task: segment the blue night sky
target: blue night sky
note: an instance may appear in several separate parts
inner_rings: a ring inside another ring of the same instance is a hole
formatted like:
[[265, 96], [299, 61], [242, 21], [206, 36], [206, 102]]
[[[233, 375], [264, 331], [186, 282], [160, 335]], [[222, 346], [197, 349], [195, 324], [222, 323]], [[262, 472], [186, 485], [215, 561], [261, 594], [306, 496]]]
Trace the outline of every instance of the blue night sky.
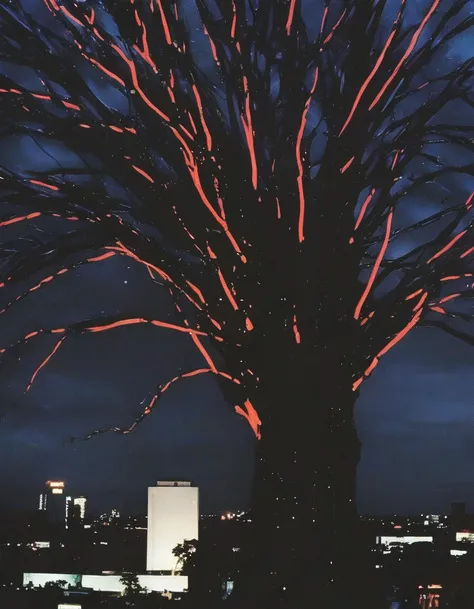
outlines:
[[[48, 336], [31, 342], [21, 353], [21, 361], [9, 362], [0, 368], [0, 409], [4, 414], [0, 431], [0, 484], [11, 502], [7, 507], [35, 507], [40, 486], [49, 478], [65, 479], [72, 492], [86, 495], [94, 512], [115, 508], [130, 512], [145, 512], [146, 488], [161, 478], [190, 479], [202, 489], [202, 508], [207, 511], [248, 506], [255, 438], [245, 421], [225, 403], [213, 378], [205, 376], [187, 380], [169, 390], [154, 413], [129, 436], [101, 435], [85, 443], [66, 445], [64, 440], [104, 427], [130, 424], [140, 410], [140, 403], [155, 385], [174, 376], [178, 367], [188, 368], [201, 362], [191, 338], [158, 328], [132, 327], [101, 334], [68, 338], [50, 365], [41, 372], [30, 394], [18, 401], [35, 368], [53, 346]], [[362, 388], [357, 407], [357, 423], [363, 446], [358, 483], [358, 503], [361, 513], [395, 513], [446, 512], [451, 501], [465, 501], [474, 510], [474, 349], [436, 330], [419, 328], [388, 354]], [[113, 259], [68, 272], [45, 289], [33, 294], [10, 310], [0, 321], [0, 347], [36, 328], [61, 325], [114, 312], [172, 320], [174, 311], [166, 290], [149, 282], [148, 274], [128, 261]], [[0, 151], [0, 164], [41, 162], [38, 152], [18, 141]], [[460, 61], [473, 52], [467, 37], [448, 50], [443, 62]], [[410, 19], [418, 19], [427, 1], [408, 0]], [[467, 183], [457, 185], [460, 197], [472, 191]], [[12, 298], [12, 292], [0, 294], [0, 308]], [[312, 2], [316, 13], [320, 13], [320, 2]]]

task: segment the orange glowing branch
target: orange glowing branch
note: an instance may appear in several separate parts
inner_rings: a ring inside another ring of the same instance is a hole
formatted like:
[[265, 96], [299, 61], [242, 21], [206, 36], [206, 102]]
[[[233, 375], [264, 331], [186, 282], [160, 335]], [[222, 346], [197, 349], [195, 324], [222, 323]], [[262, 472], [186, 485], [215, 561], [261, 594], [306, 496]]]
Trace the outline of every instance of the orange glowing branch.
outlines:
[[345, 8], [339, 19], [334, 26], [328, 36], [324, 39], [323, 44], [327, 44], [330, 41], [334, 34], [336, 30], [339, 26], [343, 19], [347, 11]]
[[339, 138], [347, 127], [352, 119], [364, 94], [370, 83], [375, 76], [382, 63], [387, 51], [391, 44], [396, 33], [396, 31], [392, 30], [376, 62], [374, 67], [367, 78], [362, 85], [359, 90], [348, 116], [339, 133]]
[[40, 216], [42, 215], [41, 212], [34, 212], [27, 215], [11, 218], [5, 221], [0, 222], [0, 227], [9, 225], [26, 220], [30, 220]]
[[301, 340], [300, 332], [299, 332], [297, 323], [297, 319], [296, 315], [294, 315], [293, 320], [293, 330], [296, 344], [300, 344]]
[[373, 188], [364, 201], [355, 224], [354, 230], [357, 230], [361, 223], [365, 215], [367, 208], [371, 201], [375, 193], [375, 188], [374, 190]]
[[50, 184], [48, 184], [38, 180], [30, 179], [31, 180], [27, 180], [32, 184], [40, 186], [54, 191], [58, 191], [59, 189], [58, 187]]
[[83, 23], [62, 5], [59, 8], [71, 21], [80, 27], [85, 27], [85, 24]]
[[413, 312], [415, 312], [422, 308], [423, 305], [428, 296], [428, 292], [424, 292], [421, 297], [420, 299], [413, 309]]
[[210, 355], [207, 350], [206, 350], [202, 344], [202, 343], [196, 335], [192, 334], [191, 336], [193, 341], [198, 349], [201, 353], [212, 371], [217, 374], [217, 369]]
[[164, 10], [162, 4], [162, 0], [156, 0], [159, 9], [161, 21], [162, 21], [162, 26], [164, 31], [166, 43], [171, 46], [172, 42], [172, 41], [169, 27]]
[[78, 105], [68, 101], [62, 100], [61, 103], [67, 108], [77, 110], [81, 110], [80, 106], [78, 106]]
[[145, 171], [139, 167], [134, 165], [132, 165], [132, 167], [135, 171], [141, 175], [150, 182], [153, 183], [154, 183], [154, 181], [152, 177]]
[[196, 335], [207, 336], [207, 334], [201, 331], [192, 329], [188, 327], [179, 326], [175, 324], [170, 324], [170, 323], [157, 320], [153, 320], [141, 318], [130, 318], [128, 319], [123, 319], [112, 323], [108, 323], [101, 325], [92, 326], [84, 328], [84, 331], [95, 333], [107, 331], [119, 327], [140, 324], [150, 324], [155, 326], [174, 330], [192, 335]]
[[239, 246], [234, 237], [230, 231], [226, 222], [213, 207], [204, 191], [201, 181], [199, 170], [196, 160], [191, 150], [186, 142], [179, 132], [172, 126], [171, 130], [182, 145], [182, 152], [188, 170], [196, 190], [199, 195], [201, 200], [221, 227], [238, 255], [243, 263], [247, 262], [245, 255], [243, 255]]
[[154, 271], [164, 280], [170, 283], [174, 283], [169, 275], [165, 273], [162, 269], [142, 259], [123, 244], [122, 242], [118, 241], [116, 246], [108, 246], [104, 249], [112, 250], [124, 255], [125, 255], [142, 264], [148, 268]]
[[135, 420], [130, 427], [124, 428], [114, 427], [95, 431], [82, 439], [87, 440], [96, 435], [104, 433], [118, 433], [124, 435], [130, 434], [145, 417], [151, 414], [152, 410], [165, 392], [174, 384], [180, 380], [204, 374], [215, 374], [231, 381], [237, 384], [241, 384], [239, 380], [230, 376], [229, 374], [216, 370], [204, 368], [200, 368], [176, 376], [169, 381], [162, 384], [145, 407], [143, 411]]
[[255, 409], [249, 399], [247, 399], [244, 404], [245, 408], [245, 412], [240, 406], [235, 406], [235, 411], [242, 416], [247, 420], [255, 435], [258, 441], [261, 437], [260, 428], [262, 423]]
[[413, 298], [422, 293], [423, 290], [421, 288], [408, 295], [405, 299], [405, 300], [409, 300]]
[[254, 189], [257, 190], [258, 174], [256, 156], [255, 151], [254, 132], [252, 124], [251, 108], [250, 103], [250, 95], [246, 76], [244, 74], [243, 78], [243, 82], [245, 94], [245, 116], [241, 114], [241, 120], [243, 127], [250, 156], [252, 176], [252, 184]]
[[48, 276], [40, 281], [32, 287], [16, 297], [13, 301], [11, 301], [0, 311], [0, 315], [4, 314], [10, 307], [26, 297], [31, 293], [39, 289], [50, 282], [54, 279], [83, 264], [97, 262], [107, 259], [116, 254], [113, 252], [110, 252], [96, 257], [92, 257], [67, 267], [61, 269], [52, 275]]
[[230, 34], [232, 39], [234, 39], [236, 34], [237, 18], [237, 13], [236, 9], [235, 0], [232, 0], [232, 7], [233, 15]]
[[204, 112], [199, 92], [195, 84], [193, 84], [192, 88], [195, 96], [196, 102], [198, 109], [202, 127], [204, 131], [206, 138], [207, 148], [209, 152], [212, 148], [212, 138], [204, 116]]
[[401, 152], [400, 150], [396, 150], [396, 152], [393, 159], [391, 167], [392, 172], [398, 161], [399, 156]]
[[66, 338], [65, 336], [61, 337], [52, 350], [48, 355], [36, 369], [33, 374], [28, 385], [26, 386], [25, 395], [29, 391], [35, 380], [38, 374], [43, 367], [47, 365], [51, 358], [52, 358]]
[[411, 329], [417, 324], [421, 317], [422, 313], [422, 309], [419, 309], [408, 324], [398, 333], [395, 336], [373, 359], [371, 363], [362, 376], [353, 384], [352, 390], [355, 391], [363, 381], [365, 377], [369, 376], [379, 362], [380, 358], [384, 355], [406, 336]]
[[125, 54], [120, 47], [115, 44], [110, 45], [127, 65], [129, 69], [133, 85], [140, 97], [150, 109], [154, 112], [161, 118], [167, 122], [170, 122], [170, 118], [161, 110], [155, 105], [151, 101], [146, 95], [142, 89], [139, 83], [137, 74], [136, 67], [133, 60], [128, 58]]
[[326, 6], [323, 13], [320, 29], [320, 34], [322, 35], [324, 31], [325, 26], [329, 10], [329, 8], [330, 7]]
[[304, 239], [304, 228], [305, 206], [305, 198], [303, 182], [304, 171], [301, 147], [303, 136], [307, 120], [307, 116], [309, 109], [312, 97], [316, 88], [318, 78], [319, 68], [316, 67], [312, 86], [303, 110], [300, 127], [297, 138], [296, 145], [296, 159], [298, 168], [297, 187], [298, 185], [299, 207], [298, 236], [300, 244]]
[[33, 338], [40, 335], [61, 334], [66, 333], [66, 328], [57, 328], [53, 329], [40, 329], [29, 333], [19, 340], [11, 344], [6, 347], [0, 349], [0, 355], [6, 352], [12, 348], [16, 347], [20, 344], [24, 344]]
[[359, 318], [362, 308], [371, 290], [388, 246], [391, 230], [393, 215], [393, 208], [390, 209], [387, 220], [386, 229], [384, 239], [370, 276], [364, 291], [355, 309], [354, 316], [355, 320]]
[[202, 309], [195, 300], [173, 281], [173, 280], [167, 273], [157, 266], [142, 259], [128, 248], [122, 242], [117, 242], [117, 246], [106, 246], [107, 249], [129, 257], [143, 265], [144, 265], [150, 275], [153, 279], [152, 271], [156, 272], [162, 280], [170, 284], [184, 294], [184, 295], [198, 310], [202, 310]]
[[147, 32], [145, 24], [141, 23], [140, 24], [142, 31], [142, 45], [143, 49], [141, 49], [136, 45], [132, 46], [139, 54], [143, 58], [146, 63], [151, 66], [155, 73], [157, 73], [157, 67], [150, 54], [147, 36]]
[[226, 281], [220, 269], [218, 269], [218, 276], [221, 284], [228, 299], [234, 310], [238, 310], [238, 306]]
[[439, 300], [438, 303], [441, 304], [448, 302], [462, 295], [460, 294], [462, 293], [456, 293], [444, 297]]
[[352, 156], [347, 162], [340, 170], [341, 174], [343, 174], [352, 164], [355, 158], [355, 156]]
[[425, 17], [413, 35], [409, 44], [405, 52], [385, 83], [369, 107], [370, 112], [379, 101], [395, 78], [407, 59], [414, 49], [425, 26], [437, 8], [441, 0], [434, 0], [433, 4]]
[[125, 87], [125, 81], [116, 74], [110, 70], [105, 67], [105, 66], [95, 59], [83, 53], [83, 57], [87, 60], [93, 65], [98, 68], [104, 73], [124, 87]]
[[198, 296], [203, 304], [206, 304], [206, 302], [200, 289], [189, 281], [187, 279], [186, 282], [191, 288]]
[[218, 57], [217, 50], [215, 43], [209, 33], [205, 25], [203, 27], [205, 35], [208, 37], [210, 44], [212, 54], [215, 62], [219, 68], [220, 64]]
[[466, 257], [471, 254], [474, 250], [474, 246], [464, 252], [460, 257], [462, 259]]
[[466, 201], [465, 203], [466, 209], [466, 211], [469, 211], [473, 205], [474, 193], [474, 192], [470, 194], [470, 195]]
[[411, 320], [391, 341], [379, 352], [378, 356], [380, 357], [384, 355], [409, 333], [409, 331], [417, 324], [420, 319], [422, 314], [422, 310], [418, 310], [414, 316]]
[[288, 16], [286, 26], [286, 32], [288, 36], [291, 34], [292, 22], [293, 24], [295, 10], [296, 2], [296, 0], [290, 0], [290, 3]]
[[427, 264], [429, 264], [449, 250], [453, 245], [467, 233], [467, 229], [466, 229], [462, 231], [457, 235], [445, 246], [430, 258], [427, 262]]

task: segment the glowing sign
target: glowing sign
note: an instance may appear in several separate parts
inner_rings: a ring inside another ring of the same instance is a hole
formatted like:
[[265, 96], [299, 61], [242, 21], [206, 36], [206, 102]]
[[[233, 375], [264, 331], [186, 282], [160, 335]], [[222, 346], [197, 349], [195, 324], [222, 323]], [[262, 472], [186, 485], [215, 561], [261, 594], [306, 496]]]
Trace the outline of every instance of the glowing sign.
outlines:
[[63, 494], [63, 489], [61, 488], [52, 488], [52, 494]]
[[64, 488], [65, 485], [64, 482], [60, 481], [47, 481], [46, 484], [50, 488]]

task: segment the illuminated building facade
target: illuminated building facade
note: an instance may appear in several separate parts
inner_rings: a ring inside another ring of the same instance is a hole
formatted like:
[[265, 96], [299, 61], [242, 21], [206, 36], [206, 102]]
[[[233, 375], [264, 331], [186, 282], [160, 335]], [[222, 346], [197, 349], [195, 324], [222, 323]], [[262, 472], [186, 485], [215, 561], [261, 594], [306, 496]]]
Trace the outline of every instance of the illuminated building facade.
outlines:
[[41, 493], [39, 501], [39, 510], [45, 513], [47, 521], [57, 524], [61, 523], [65, 523], [67, 512], [68, 504], [65, 492], [65, 483], [62, 481], [47, 481], [45, 485], [46, 487], [43, 493]]
[[85, 519], [87, 499], [85, 497], [81, 496], [82, 497], [75, 497], [73, 501], [74, 506], [79, 506], [80, 518], [82, 521]]
[[174, 572], [178, 560], [172, 553], [176, 545], [186, 540], [198, 539], [199, 519], [198, 488], [191, 486], [190, 482], [158, 482], [156, 487], [149, 487], [148, 492], [147, 554], [147, 571], [157, 571]]

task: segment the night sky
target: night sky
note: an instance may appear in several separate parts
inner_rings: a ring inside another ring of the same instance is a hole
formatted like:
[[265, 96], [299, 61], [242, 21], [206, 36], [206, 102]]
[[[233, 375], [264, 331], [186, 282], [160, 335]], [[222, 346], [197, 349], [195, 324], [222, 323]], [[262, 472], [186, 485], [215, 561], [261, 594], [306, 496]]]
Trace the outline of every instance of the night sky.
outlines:
[[[146, 488], [160, 479], [190, 479], [200, 487], [203, 512], [248, 507], [255, 439], [250, 427], [224, 401], [212, 376], [202, 376], [180, 383], [168, 391], [153, 414], [129, 436], [105, 434], [84, 443], [66, 444], [67, 437], [84, 435], [98, 428], [132, 424], [142, 401], [157, 384], [175, 376], [177, 369], [200, 365], [201, 359], [190, 337], [159, 328], [132, 327], [95, 335], [68, 338], [48, 367], [41, 371], [30, 393], [19, 401], [34, 369], [51, 349], [55, 339], [40, 337], [21, 351], [22, 361], [9, 361], [0, 368], [0, 411], [4, 414], [0, 431], [0, 484], [3, 507], [34, 508], [43, 482], [51, 478], [64, 479], [72, 493], [85, 494], [94, 513], [117, 508], [126, 512], [146, 512]], [[436, 330], [418, 328], [383, 359], [374, 375], [363, 384], [357, 408], [357, 423], [363, 446], [359, 475], [358, 503], [361, 513], [411, 513], [448, 511], [450, 501], [466, 501], [474, 510], [474, 349]], [[165, 320], [173, 320], [173, 308], [166, 289], [151, 283], [145, 270], [126, 260], [112, 259], [69, 272], [46, 288], [30, 295], [0, 318], [0, 347], [39, 327], [60, 326], [103, 314], [148, 315]], [[41, 162], [39, 151], [19, 140], [0, 151], [0, 163], [21, 165]], [[469, 42], [451, 49], [445, 61], [467, 57]], [[20, 287], [0, 293], [0, 308], [21, 291]], [[418, 2], [410, 17], [415, 19], [427, 2]], [[472, 184], [458, 185], [461, 193], [470, 193]]]

